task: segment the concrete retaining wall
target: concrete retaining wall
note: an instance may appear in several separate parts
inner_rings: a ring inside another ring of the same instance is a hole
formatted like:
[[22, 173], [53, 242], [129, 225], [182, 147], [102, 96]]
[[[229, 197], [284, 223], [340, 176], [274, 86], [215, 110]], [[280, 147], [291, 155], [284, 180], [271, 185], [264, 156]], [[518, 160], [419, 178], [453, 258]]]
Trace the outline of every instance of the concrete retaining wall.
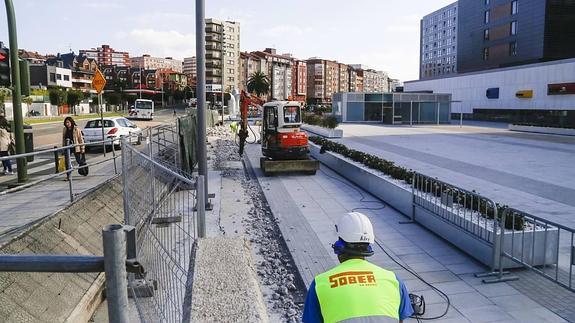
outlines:
[[[102, 274], [94, 273], [75, 274], [51, 273], [16, 273], [0, 272], [0, 322], [87, 322], [100, 302], [104, 280]], [[102, 255], [102, 241], [101, 230], [107, 224], [123, 222], [123, 207], [121, 178], [117, 177], [91, 192], [63, 210], [47, 218], [0, 247], [0, 252], [7, 254], [71, 254]]]
[[551, 134], [558, 135], [562, 135], [575, 136], [575, 129], [563, 128], [541, 127], [535, 126], [531, 126], [513, 125], [511, 124], [507, 127], [512, 131], [529, 132], [536, 133]]
[[300, 127], [304, 130], [311, 133], [312, 134], [317, 135], [328, 138], [342, 138], [343, 136], [343, 130], [338, 128], [332, 129], [319, 126], [304, 124]]

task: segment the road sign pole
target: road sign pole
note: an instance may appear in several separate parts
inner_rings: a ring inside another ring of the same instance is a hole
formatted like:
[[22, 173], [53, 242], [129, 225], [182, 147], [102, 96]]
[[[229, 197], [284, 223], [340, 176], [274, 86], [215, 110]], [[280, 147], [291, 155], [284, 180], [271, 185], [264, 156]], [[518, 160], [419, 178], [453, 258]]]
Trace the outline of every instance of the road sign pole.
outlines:
[[[102, 96], [102, 92], [106, 84], [106, 80], [104, 76], [99, 69], [96, 69], [95, 75], [92, 80], [92, 85], [98, 94], [98, 102], [100, 113], [101, 121], [103, 153], [106, 157], [106, 148], [105, 137], [104, 124], [103, 113]], [[113, 141], [112, 144], [113, 146]]]
[[[100, 113], [101, 121], [102, 137], [102, 141], [105, 141], [104, 121], [103, 117], [102, 98], [102, 94], [100, 93], [98, 94], [99, 100], [98, 98]], [[106, 144], [107, 143], [103, 142], [103, 148], [104, 158], [106, 155]]]
[[[14, 130], [16, 149], [16, 154], [21, 154], [25, 153], [25, 148], [23, 124], [23, 118], [21, 106], [21, 91], [20, 74], [18, 52], [17, 33], [14, 9], [12, 0], [5, 0], [6, 11], [7, 13], [8, 27], [10, 51], [11, 81], [13, 86], [12, 90], [13, 106]], [[17, 164], [18, 182], [23, 183], [28, 180], [27, 167], [27, 162], [26, 158], [17, 158]]]

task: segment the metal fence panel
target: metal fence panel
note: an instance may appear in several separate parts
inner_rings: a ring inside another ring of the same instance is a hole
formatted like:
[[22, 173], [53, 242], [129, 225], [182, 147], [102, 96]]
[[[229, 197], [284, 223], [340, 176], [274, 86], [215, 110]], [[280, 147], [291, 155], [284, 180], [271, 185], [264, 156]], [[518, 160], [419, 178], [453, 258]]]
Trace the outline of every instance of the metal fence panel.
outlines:
[[[168, 146], [174, 132], [166, 128], [160, 128], [149, 140], [148, 153], [142, 153], [127, 143], [123, 148], [123, 164], [124, 194], [126, 223], [136, 227], [138, 259], [146, 271], [145, 277], [129, 276], [129, 290], [140, 317], [143, 322], [181, 322], [185, 311], [184, 304], [192, 304], [189, 300], [193, 270], [193, 247], [197, 234], [197, 223], [195, 209], [196, 197], [194, 181], [174, 171], [160, 154], [162, 150], [172, 156], [173, 147]], [[161, 162], [153, 159], [160, 158]]]

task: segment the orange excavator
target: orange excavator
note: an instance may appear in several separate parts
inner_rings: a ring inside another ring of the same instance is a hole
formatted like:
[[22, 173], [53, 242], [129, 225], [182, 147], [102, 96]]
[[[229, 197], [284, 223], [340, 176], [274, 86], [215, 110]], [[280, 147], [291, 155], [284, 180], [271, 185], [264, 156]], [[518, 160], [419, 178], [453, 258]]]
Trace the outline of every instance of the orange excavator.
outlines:
[[313, 175], [319, 168], [319, 161], [309, 159], [308, 135], [300, 129], [302, 122], [302, 114], [300, 102], [294, 101], [274, 101], [266, 103], [259, 98], [250, 95], [242, 91], [240, 99], [240, 111], [241, 115], [240, 128], [238, 135], [240, 140], [239, 146], [239, 152], [242, 156], [248, 134], [248, 111], [250, 106], [262, 107], [262, 118], [260, 138], [263, 157], [260, 158], [260, 167], [266, 176], [276, 173], [287, 173], [298, 172]]

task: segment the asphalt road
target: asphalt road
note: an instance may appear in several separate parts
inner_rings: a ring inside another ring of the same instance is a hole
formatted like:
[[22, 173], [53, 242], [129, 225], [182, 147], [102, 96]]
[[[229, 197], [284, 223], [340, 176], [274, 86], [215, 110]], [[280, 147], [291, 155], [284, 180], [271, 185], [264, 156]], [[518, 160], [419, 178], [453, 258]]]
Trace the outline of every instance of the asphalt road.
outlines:
[[[32, 131], [34, 135], [34, 146], [35, 150], [51, 148], [55, 146], [60, 146], [61, 144], [62, 129], [63, 125], [63, 122], [41, 124], [33, 125]], [[149, 121], [133, 120], [141, 129], [167, 122], [174, 119], [173, 114], [173, 109], [169, 109], [155, 110], [154, 121]], [[82, 129], [90, 119], [78, 120], [77, 123]], [[176, 111], [179, 116], [185, 113], [183, 108], [178, 108]]]

